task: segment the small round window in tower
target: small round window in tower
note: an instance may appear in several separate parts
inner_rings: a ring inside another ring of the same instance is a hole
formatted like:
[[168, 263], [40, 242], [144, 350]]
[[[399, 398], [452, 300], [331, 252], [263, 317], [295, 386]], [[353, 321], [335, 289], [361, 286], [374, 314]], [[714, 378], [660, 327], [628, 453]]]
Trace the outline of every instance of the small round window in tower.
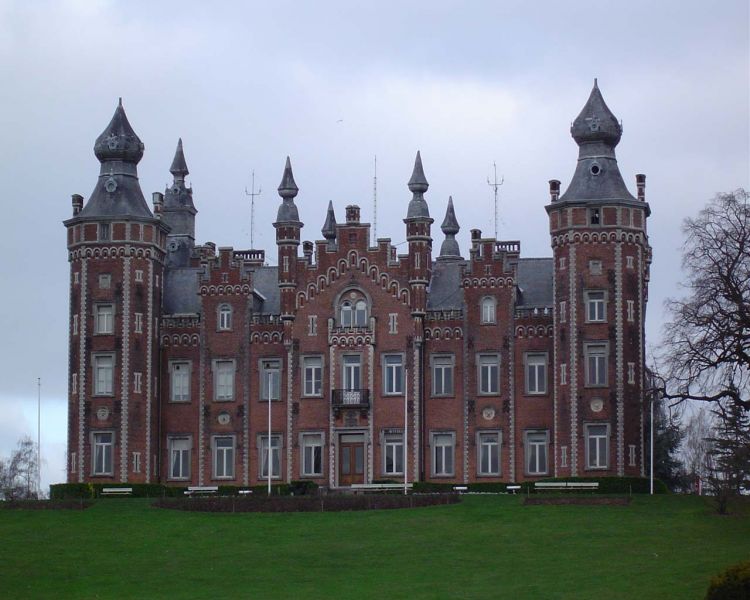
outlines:
[[595, 176], [600, 174], [601, 172], [601, 168], [599, 164], [595, 162], [591, 165], [590, 169], [590, 173]]
[[105, 188], [107, 192], [112, 193], [116, 191], [117, 187], [117, 183], [115, 179], [111, 177], [105, 182]]

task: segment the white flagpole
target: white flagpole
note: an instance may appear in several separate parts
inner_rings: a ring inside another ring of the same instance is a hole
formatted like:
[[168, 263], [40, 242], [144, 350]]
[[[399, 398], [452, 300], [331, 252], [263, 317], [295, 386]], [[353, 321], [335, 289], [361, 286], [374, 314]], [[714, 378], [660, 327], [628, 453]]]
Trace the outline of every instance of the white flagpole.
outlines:
[[407, 465], [408, 467], [408, 371], [405, 369], [405, 379], [404, 402], [404, 476], [404, 495], [407, 494], [408, 470]]
[[271, 408], [272, 386], [271, 382], [272, 380], [272, 374], [269, 368], [267, 385], [268, 403], [268, 426], [267, 449], [268, 454], [267, 457], [267, 479], [268, 483], [267, 488], [267, 493], [269, 497], [271, 494], [271, 481], [273, 456], [271, 449]]

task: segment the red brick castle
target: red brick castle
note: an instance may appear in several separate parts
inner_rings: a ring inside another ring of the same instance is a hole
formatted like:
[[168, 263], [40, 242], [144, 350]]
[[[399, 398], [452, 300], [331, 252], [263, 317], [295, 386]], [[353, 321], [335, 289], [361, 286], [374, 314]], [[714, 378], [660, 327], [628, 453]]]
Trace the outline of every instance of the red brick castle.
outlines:
[[548, 213], [553, 258], [521, 258], [520, 242], [489, 239], [474, 228], [466, 258], [455, 239], [459, 229], [452, 201], [448, 201], [438, 253], [426, 194], [429, 187], [418, 152], [408, 187], [412, 195], [405, 212], [407, 252], [400, 255], [388, 239], [370, 240], [370, 224], [361, 223], [359, 206], [346, 206], [344, 222], [339, 224], [329, 203], [320, 241], [304, 241], [295, 198], [299, 194], [288, 158], [278, 190], [281, 199], [276, 220], [277, 266], [268, 266], [263, 251], [195, 244], [195, 207], [181, 141], [170, 169], [175, 182], [147, 206], [136, 173], [144, 148], [120, 105], [93, 147], [102, 169], [89, 200], [73, 195], [73, 217], [65, 222], [70, 265], [68, 480], [72, 482], [157, 482], [185, 485], [250, 485], [265, 482], [269, 475], [279, 483], [306, 478], [333, 489], [376, 480], [465, 482], [518, 481], [554, 476], [644, 475], [644, 323], [651, 252], [646, 231], [645, 175], [636, 175], [637, 195], [630, 195], [614, 157], [622, 130], [596, 85], [571, 130], [580, 154], [569, 188], [561, 194], [560, 181], [550, 181]]

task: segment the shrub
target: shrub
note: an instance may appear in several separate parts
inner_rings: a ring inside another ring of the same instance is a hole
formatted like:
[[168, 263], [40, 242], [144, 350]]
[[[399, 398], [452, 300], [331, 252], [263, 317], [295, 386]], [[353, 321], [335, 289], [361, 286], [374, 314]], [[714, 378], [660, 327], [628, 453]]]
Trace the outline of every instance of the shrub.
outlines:
[[705, 597], [706, 600], [750, 600], [750, 561], [746, 561], [731, 566], [712, 578]]
[[88, 483], [65, 483], [61, 484], [54, 484], [50, 485], [50, 499], [55, 500], [74, 499], [85, 498], [85, 499], [94, 497], [94, 488], [92, 484]]

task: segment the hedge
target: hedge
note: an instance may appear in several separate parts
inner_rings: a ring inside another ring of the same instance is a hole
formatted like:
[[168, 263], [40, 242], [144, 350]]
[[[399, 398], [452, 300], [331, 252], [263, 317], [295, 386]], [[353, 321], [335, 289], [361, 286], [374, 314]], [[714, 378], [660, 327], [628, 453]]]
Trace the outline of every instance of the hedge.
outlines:
[[[132, 488], [132, 497], [147, 497], [151, 498], [170, 497], [184, 497], [187, 486], [171, 486], [160, 484], [126, 483], [66, 483], [50, 485], [50, 499], [56, 500], [101, 497], [102, 488]], [[272, 484], [272, 495], [282, 496], [293, 495], [297, 496], [317, 494], [318, 486], [314, 481], [293, 481], [289, 484]], [[265, 495], [267, 491], [267, 485], [245, 486], [239, 486], [219, 485], [218, 490], [218, 496], [238, 496], [240, 490], [252, 490], [254, 495]]]
[[750, 600], [750, 561], [746, 561], [731, 566], [712, 578], [704, 600]]
[[[546, 478], [538, 480], [545, 482], [567, 481], [574, 482], [599, 482], [599, 487], [596, 493], [609, 494], [650, 493], [649, 478], [632, 477], [562, 477], [560, 478]], [[506, 493], [508, 485], [521, 485], [520, 493], [534, 492], [534, 482], [528, 481], [516, 484], [504, 482], [481, 482], [465, 484], [469, 492], [482, 493]], [[424, 482], [414, 482], [413, 491], [419, 493], [441, 493], [452, 492], [454, 487], [464, 484], [452, 483]], [[654, 493], [668, 493], [668, 489], [662, 481], [654, 479]]]

